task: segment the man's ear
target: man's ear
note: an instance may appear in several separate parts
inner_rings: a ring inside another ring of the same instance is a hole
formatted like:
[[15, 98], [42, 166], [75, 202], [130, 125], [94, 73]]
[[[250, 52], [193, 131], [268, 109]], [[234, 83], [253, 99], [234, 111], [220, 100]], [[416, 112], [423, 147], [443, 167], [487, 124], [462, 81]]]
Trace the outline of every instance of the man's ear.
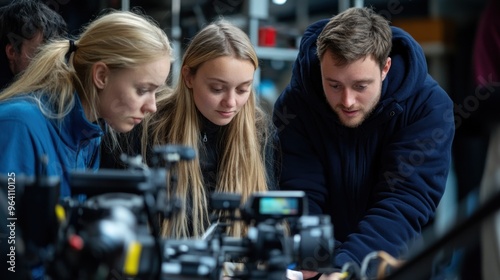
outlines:
[[92, 79], [95, 86], [99, 89], [104, 89], [106, 85], [109, 73], [109, 69], [105, 63], [101, 62], [96, 62], [92, 67]]
[[392, 58], [388, 57], [386, 63], [383, 68], [382, 71], [382, 80], [384, 80], [386, 76], [390, 69], [392, 60], [390, 59]]
[[10, 43], [5, 46], [5, 52], [7, 57], [9, 61], [13, 61], [14, 60], [16, 55], [17, 55], [17, 52], [12, 43], [11, 45]]

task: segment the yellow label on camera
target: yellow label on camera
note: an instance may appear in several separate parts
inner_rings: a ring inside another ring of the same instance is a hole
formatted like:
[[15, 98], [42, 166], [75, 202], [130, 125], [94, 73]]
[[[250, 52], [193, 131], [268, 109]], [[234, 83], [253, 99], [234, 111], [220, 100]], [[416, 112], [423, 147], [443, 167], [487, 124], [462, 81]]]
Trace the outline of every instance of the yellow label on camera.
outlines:
[[139, 269], [141, 252], [142, 250], [142, 245], [138, 242], [132, 242], [128, 247], [127, 253], [125, 257], [124, 266], [124, 273], [127, 275], [133, 276], [137, 275]]

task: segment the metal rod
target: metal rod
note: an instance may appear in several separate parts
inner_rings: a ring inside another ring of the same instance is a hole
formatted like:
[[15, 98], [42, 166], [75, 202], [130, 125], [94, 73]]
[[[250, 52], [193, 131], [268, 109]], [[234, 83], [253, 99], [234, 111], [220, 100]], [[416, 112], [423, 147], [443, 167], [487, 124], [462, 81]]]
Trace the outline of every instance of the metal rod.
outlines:
[[121, 3], [121, 9], [124, 11], [129, 11], [130, 9], [130, 1], [128, 0], [122, 0]]

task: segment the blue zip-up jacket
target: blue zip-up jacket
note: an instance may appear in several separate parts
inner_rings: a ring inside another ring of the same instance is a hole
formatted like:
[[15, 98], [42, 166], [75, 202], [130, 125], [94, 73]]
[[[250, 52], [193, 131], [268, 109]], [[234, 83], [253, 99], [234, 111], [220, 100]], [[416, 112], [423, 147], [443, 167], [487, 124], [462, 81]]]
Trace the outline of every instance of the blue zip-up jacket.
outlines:
[[392, 65], [382, 86], [381, 100], [372, 114], [358, 128], [349, 128], [342, 125], [324, 97], [319, 60], [316, 53], [316, 40], [328, 20], [321, 20], [309, 26], [302, 39], [298, 56], [294, 65], [291, 81], [275, 103], [273, 119], [278, 130], [283, 155], [280, 188], [290, 190], [304, 190], [308, 194], [309, 214], [329, 214], [332, 220], [336, 245], [335, 267], [340, 267], [347, 262], [361, 263], [364, 257], [371, 252], [383, 250], [396, 257], [402, 256], [410, 242], [418, 238], [422, 229], [433, 216], [444, 191], [451, 160], [451, 148], [454, 131], [453, 104], [446, 92], [429, 76], [423, 50], [407, 32], [391, 26], [393, 32]]
[[[69, 181], [69, 175], [71, 171], [88, 169], [97, 170], [99, 163], [99, 145], [103, 132], [100, 126], [89, 122], [86, 118], [80, 101], [76, 92], [74, 106], [64, 120], [50, 119], [43, 115], [38, 105], [30, 95], [23, 96], [0, 102], [0, 171], [3, 177], [10, 173], [15, 173], [16, 177], [21, 175], [30, 176], [58, 176], [60, 180], [60, 198], [71, 196]], [[47, 166], [45, 166], [43, 156], [47, 159]]]

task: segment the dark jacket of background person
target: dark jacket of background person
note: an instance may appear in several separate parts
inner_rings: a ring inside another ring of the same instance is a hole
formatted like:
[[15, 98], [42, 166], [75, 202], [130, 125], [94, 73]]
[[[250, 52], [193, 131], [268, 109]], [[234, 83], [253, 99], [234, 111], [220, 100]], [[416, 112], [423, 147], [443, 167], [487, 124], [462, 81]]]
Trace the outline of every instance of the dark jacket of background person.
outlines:
[[498, 87], [500, 84], [500, 19], [498, 13], [500, 10], [500, 1], [488, 1], [487, 5], [486, 5], [479, 21], [474, 43], [474, 52], [473, 57], [474, 67], [474, 81], [475, 85], [481, 87], [490, 86], [493, 84]]
[[[471, 93], [481, 101], [477, 110], [471, 113], [471, 126], [484, 128], [476, 137], [480, 137], [488, 144], [480, 146], [486, 156], [484, 160], [484, 166], [479, 187], [479, 202], [483, 205], [500, 191], [500, 186], [498, 182], [498, 176], [500, 164], [500, 131], [499, 127], [500, 119], [498, 112], [498, 106], [500, 102], [500, 16], [500, 3], [496, 0], [488, 0], [479, 19], [474, 41], [473, 66], [475, 91]], [[472, 252], [469, 258], [463, 261], [468, 265], [463, 267], [462, 276], [470, 270], [471, 263], [480, 266], [483, 279], [500, 279], [500, 215], [498, 210], [495, 215], [490, 217], [482, 223], [482, 228], [479, 248]], [[483, 166], [483, 162], [469, 161], [466, 164]], [[470, 278], [477, 277], [478, 273], [470, 274]]]
[[410, 35], [400, 29], [393, 27], [392, 67], [383, 83], [380, 102], [372, 114], [358, 128], [348, 128], [340, 124], [337, 116], [327, 103], [323, 92], [319, 60], [316, 51], [316, 40], [328, 20], [322, 20], [311, 25], [303, 35], [298, 57], [294, 64], [292, 79], [275, 104], [274, 121], [278, 131], [283, 154], [280, 188], [292, 190], [305, 190], [308, 194], [310, 215], [324, 213], [331, 215], [336, 243], [335, 267], [340, 267], [347, 262], [360, 263], [365, 256], [372, 251], [383, 250], [396, 257], [407, 249], [407, 243], [419, 237], [422, 229], [432, 218], [444, 191], [450, 165], [450, 155], [454, 129], [452, 103], [446, 92], [428, 75], [426, 62], [422, 49]]

